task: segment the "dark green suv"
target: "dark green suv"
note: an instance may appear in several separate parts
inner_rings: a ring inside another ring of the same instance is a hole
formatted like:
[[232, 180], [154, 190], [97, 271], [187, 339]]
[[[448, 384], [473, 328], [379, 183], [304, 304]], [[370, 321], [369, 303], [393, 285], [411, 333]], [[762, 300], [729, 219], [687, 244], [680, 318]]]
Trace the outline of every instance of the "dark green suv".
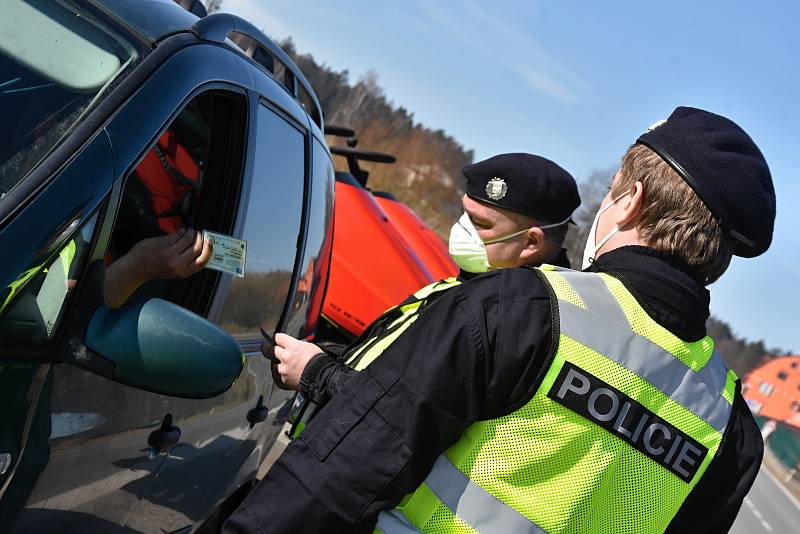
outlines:
[[[199, 19], [170, 0], [6, 0], [0, 4], [0, 398], [0, 530], [19, 532], [187, 532], [213, 525], [251, 486], [261, 461], [280, 431], [288, 393], [275, 388], [267, 361], [259, 351], [263, 331], [310, 339], [315, 329], [327, 277], [332, 242], [333, 168], [324, 138], [321, 110], [312, 88], [291, 60], [259, 31], [234, 15], [218, 14]], [[247, 242], [243, 272], [231, 274], [191, 265], [205, 246], [200, 231], [210, 231]]]

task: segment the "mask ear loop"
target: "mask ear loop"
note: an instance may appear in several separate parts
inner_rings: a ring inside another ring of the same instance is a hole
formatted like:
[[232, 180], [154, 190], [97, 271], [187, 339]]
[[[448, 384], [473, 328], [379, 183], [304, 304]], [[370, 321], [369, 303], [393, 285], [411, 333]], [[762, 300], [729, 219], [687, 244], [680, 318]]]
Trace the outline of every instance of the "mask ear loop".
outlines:
[[484, 241], [484, 245], [492, 244], [503, 241], [522, 234], [530, 230], [530, 228], [526, 228], [519, 231], [508, 235], [492, 239], [488, 241]]
[[567, 218], [560, 222], [556, 223], [539, 226], [533, 226], [526, 228], [514, 233], [501, 237], [492, 239], [488, 241], [484, 241], [485, 245], [491, 244], [503, 241], [524, 233], [528, 231], [532, 228], [539, 228], [543, 230], [559, 226], [566, 224], [571, 220], [572, 216], [570, 214]]
[[[621, 230], [620, 226], [616, 224], [616, 228], [603, 238], [600, 242], [595, 245], [594, 251], [595, 255], [599, 249]], [[603, 213], [607, 210], [622, 198], [630, 193], [630, 189], [624, 193], [620, 195], [610, 203], [598, 212], [598, 216]], [[594, 256], [590, 259], [594, 261]]]
[[546, 225], [538, 226], [538, 228], [543, 229], [547, 229], [557, 227], [568, 223], [572, 219], [572, 215], [570, 215], [565, 219], [557, 223], [548, 224]]

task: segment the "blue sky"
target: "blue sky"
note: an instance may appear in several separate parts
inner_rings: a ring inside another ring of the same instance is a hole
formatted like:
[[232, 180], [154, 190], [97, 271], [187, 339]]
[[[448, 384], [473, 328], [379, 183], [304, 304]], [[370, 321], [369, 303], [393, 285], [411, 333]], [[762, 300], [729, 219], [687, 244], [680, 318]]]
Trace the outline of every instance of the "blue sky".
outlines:
[[800, 303], [800, 210], [793, 205], [800, 197], [797, 175], [800, 168], [800, 68], [800, 41], [796, 32], [800, 3], [792, 2], [532, 2], [358, 1], [224, 0], [222, 9], [244, 16], [274, 38], [292, 37], [300, 52], [308, 53], [337, 70], [348, 69], [353, 80], [373, 69], [390, 100], [411, 110], [418, 121], [451, 134], [480, 159], [502, 152], [523, 151], [541, 154], [561, 164], [580, 180], [595, 169], [614, 167], [625, 150], [647, 126], [669, 115], [678, 104], [700, 107], [732, 118], [754, 138], [770, 164], [778, 196], [778, 211], [773, 246], [765, 255], [752, 260], [735, 259], [729, 272], [712, 287], [712, 313], [729, 322], [739, 335], [800, 352], [800, 326], [796, 309]]

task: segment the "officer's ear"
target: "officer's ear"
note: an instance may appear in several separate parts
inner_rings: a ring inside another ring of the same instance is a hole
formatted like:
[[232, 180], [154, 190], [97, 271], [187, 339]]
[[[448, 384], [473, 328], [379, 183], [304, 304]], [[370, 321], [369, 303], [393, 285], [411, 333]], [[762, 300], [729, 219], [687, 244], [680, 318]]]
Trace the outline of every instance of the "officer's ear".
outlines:
[[619, 199], [619, 208], [616, 212], [615, 222], [621, 230], [625, 230], [634, 228], [640, 219], [643, 212], [646, 198], [646, 194], [642, 181], [635, 181], [626, 195]]
[[525, 246], [523, 250], [523, 253], [527, 252], [533, 254], [537, 254], [543, 251], [546, 245], [546, 239], [544, 230], [543, 230], [537, 226], [532, 226], [525, 235], [527, 237]]

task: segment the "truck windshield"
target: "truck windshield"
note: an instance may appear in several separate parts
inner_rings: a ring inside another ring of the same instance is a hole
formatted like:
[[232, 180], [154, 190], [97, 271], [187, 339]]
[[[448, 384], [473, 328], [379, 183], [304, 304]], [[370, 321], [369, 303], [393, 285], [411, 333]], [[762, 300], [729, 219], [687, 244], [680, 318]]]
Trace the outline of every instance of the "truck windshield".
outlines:
[[70, 2], [47, 0], [4, 0], [0, 26], [0, 200], [15, 187], [64, 137], [77, 123], [103, 90], [136, 56], [134, 47], [106, 29]]

